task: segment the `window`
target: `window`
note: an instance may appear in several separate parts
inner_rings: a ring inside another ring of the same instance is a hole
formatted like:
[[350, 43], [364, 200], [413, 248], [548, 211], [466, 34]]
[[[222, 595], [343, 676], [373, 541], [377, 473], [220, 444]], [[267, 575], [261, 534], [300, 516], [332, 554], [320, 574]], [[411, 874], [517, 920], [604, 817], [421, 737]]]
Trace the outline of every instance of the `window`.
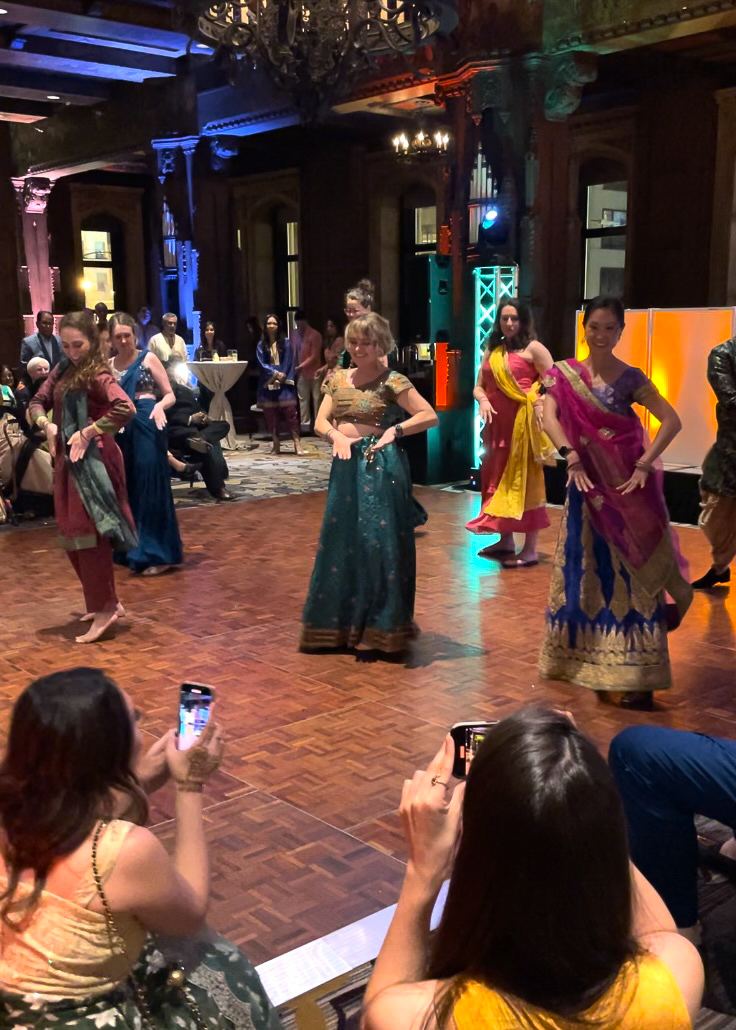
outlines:
[[289, 220], [286, 224], [286, 252], [285, 256], [287, 280], [286, 315], [288, 333], [294, 329], [294, 314], [300, 305], [300, 284], [298, 238], [298, 222]]
[[626, 181], [597, 182], [584, 186], [583, 273], [583, 300], [587, 301], [600, 294], [623, 296], [625, 288], [625, 276], [627, 229], [627, 200], [628, 190]]
[[163, 203], [162, 219], [163, 259], [164, 271], [175, 271], [177, 267], [176, 238], [176, 226], [168, 205], [165, 200]]
[[115, 294], [113, 268], [111, 233], [97, 230], [81, 230], [83, 272], [81, 285], [85, 296], [84, 303], [86, 308], [92, 308], [101, 301], [112, 311], [115, 307]]
[[414, 208], [414, 240], [415, 254], [436, 252], [437, 234], [436, 224], [437, 220], [437, 214], [436, 205]]

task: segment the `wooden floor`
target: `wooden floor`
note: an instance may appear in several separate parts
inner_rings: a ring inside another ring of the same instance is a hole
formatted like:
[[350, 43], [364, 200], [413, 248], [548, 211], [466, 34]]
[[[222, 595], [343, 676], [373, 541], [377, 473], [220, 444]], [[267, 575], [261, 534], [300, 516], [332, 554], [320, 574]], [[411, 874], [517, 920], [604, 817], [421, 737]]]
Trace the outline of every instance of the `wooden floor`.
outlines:
[[[459, 719], [503, 716], [531, 699], [549, 701], [573, 710], [579, 723], [604, 748], [617, 728], [642, 721], [733, 736], [736, 684], [736, 589], [698, 596], [682, 628], [670, 640], [676, 684], [653, 714], [628, 713], [600, 704], [589, 691], [540, 681], [535, 669], [558, 516], [540, 538], [544, 560], [537, 569], [506, 571], [475, 555], [482, 541], [465, 532], [463, 523], [477, 511], [478, 495], [419, 489], [431, 521], [418, 535], [418, 621], [422, 632], [407, 663], [361, 663], [351, 656], [301, 655], [296, 650], [299, 621], [325, 498], [322, 493], [188, 510], [179, 513], [187, 566], [173, 575], [145, 580], [118, 572], [121, 597], [130, 614], [111, 639], [86, 648], [73, 644], [82, 593], [50, 529], [1, 532], [0, 723], [4, 731], [13, 698], [35, 676], [78, 664], [101, 665], [132, 694], [150, 738], [174, 724], [178, 683], [184, 678], [214, 684], [220, 693], [219, 717], [228, 732], [227, 756], [205, 799], [214, 866], [212, 924], [242, 945], [257, 964], [395, 902], [402, 873], [403, 850], [396, 811], [402, 780], [432, 755], [448, 726]], [[697, 530], [684, 529], [679, 537], [695, 574], [709, 567], [706, 543]], [[163, 791], [155, 803], [154, 818], [163, 839], [172, 838], [172, 792]]]

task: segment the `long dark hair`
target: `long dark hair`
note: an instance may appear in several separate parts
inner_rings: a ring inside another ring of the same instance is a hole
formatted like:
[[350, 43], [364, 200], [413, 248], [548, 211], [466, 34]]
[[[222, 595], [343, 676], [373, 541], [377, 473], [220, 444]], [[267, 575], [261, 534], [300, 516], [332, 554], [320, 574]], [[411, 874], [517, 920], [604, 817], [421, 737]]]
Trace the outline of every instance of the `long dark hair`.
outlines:
[[[490, 335], [487, 349], [491, 349], [503, 343], [509, 351], [514, 351], [524, 349], [530, 341], [536, 338], [536, 331], [534, 326], [531, 312], [527, 305], [517, 299], [511, 298], [499, 303], [493, 330]], [[508, 340], [501, 331], [501, 317], [503, 309], [508, 306], [514, 307], [519, 317], [520, 324], [518, 333], [512, 340]]]
[[90, 343], [89, 353], [76, 365], [70, 362], [68, 367], [60, 374], [58, 381], [63, 391], [87, 389], [90, 383], [101, 373], [110, 373], [109, 365], [100, 348], [99, 329], [93, 314], [85, 310], [64, 314], [57, 329], [60, 337], [64, 328], [71, 328], [79, 331]]
[[276, 313], [268, 313], [263, 320], [263, 328], [262, 343], [265, 351], [269, 352], [272, 345], [267, 327], [267, 322], [271, 319], [275, 319], [277, 323], [277, 333], [276, 340], [280, 356], [284, 354], [287, 342], [287, 338], [281, 318]]
[[568, 1019], [577, 1019], [613, 986], [623, 966], [640, 951], [632, 932], [632, 891], [625, 817], [608, 765], [595, 747], [562, 713], [530, 706], [501, 722], [487, 735], [470, 768], [463, 805], [462, 831], [442, 918], [433, 942], [426, 978], [451, 981], [437, 997], [434, 1014], [439, 1026], [444, 1025], [466, 982], [477, 981], [502, 994], [525, 1027], [524, 1008], [531, 1006]]
[[[134, 733], [130, 714], [120, 689], [101, 670], [81, 667], [62, 671], [37, 679], [19, 696], [13, 710], [6, 753], [0, 767], [0, 824], [3, 833], [2, 849], [7, 871], [7, 887], [0, 897], [0, 919], [14, 930], [23, 926], [37, 902], [52, 864], [75, 850], [90, 833], [97, 819], [112, 817], [114, 789], [130, 797], [134, 821], [144, 823], [148, 814], [147, 800], [131, 767], [134, 747]], [[29, 898], [16, 899], [20, 876], [24, 870], [34, 870], [34, 887]]]
[[623, 329], [625, 321], [625, 310], [622, 302], [619, 297], [612, 296], [600, 295], [587, 302], [584, 309], [583, 318], [583, 326], [586, 326], [592, 315], [599, 310], [609, 310], [614, 316], [618, 322], [621, 329]]

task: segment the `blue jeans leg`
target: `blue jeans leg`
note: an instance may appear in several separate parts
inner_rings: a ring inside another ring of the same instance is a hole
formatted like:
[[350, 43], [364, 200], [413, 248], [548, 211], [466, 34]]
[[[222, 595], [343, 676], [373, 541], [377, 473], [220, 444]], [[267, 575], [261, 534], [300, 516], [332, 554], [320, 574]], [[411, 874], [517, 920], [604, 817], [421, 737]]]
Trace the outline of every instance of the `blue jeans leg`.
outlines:
[[695, 733], [645, 726], [629, 727], [614, 738], [609, 753], [609, 763], [621, 795], [627, 819], [632, 860], [663, 897], [678, 927], [692, 926], [697, 920], [697, 838], [694, 822], [695, 813], [715, 820], [736, 828], [736, 742]]

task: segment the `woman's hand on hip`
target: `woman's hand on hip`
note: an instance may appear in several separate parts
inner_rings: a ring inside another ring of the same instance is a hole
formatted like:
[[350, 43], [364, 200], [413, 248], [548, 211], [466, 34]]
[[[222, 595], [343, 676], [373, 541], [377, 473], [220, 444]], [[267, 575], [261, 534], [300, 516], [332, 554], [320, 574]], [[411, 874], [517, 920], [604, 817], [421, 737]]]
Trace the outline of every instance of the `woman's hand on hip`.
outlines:
[[148, 418], [153, 420], [158, 430], [162, 430], [166, 428], [167, 422], [165, 411], [161, 406], [160, 402], [157, 402], [154, 406]]
[[69, 446], [69, 457], [72, 462], [79, 461], [84, 455], [89, 444], [89, 439], [82, 434], [81, 431], [77, 431], [70, 437], [68, 442]]
[[624, 483], [616, 488], [618, 492], [624, 495], [629, 493], [638, 488], [643, 488], [646, 484], [649, 474], [649, 470], [636, 466], [630, 478]]
[[344, 460], [350, 460], [352, 453], [352, 445], [358, 441], [346, 436], [338, 430], [334, 430], [332, 434], [332, 452], [333, 456]]
[[579, 460], [568, 466], [567, 486], [574, 485], [584, 493], [595, 488], [593, 483], [589, 478], [582, 464]]
[[413, 873], [429, 886], [437, 890], [450, 871], [461, 825], [461, 812], [465, 783], [459, 783], [448, 797], [448, 793], [454, 758], [454, 743], [449, 733], [426, 770], [418, 770], [411, 780], [404, 780], [400, 809], [400, 814], [409, 852], [409, 864]]

